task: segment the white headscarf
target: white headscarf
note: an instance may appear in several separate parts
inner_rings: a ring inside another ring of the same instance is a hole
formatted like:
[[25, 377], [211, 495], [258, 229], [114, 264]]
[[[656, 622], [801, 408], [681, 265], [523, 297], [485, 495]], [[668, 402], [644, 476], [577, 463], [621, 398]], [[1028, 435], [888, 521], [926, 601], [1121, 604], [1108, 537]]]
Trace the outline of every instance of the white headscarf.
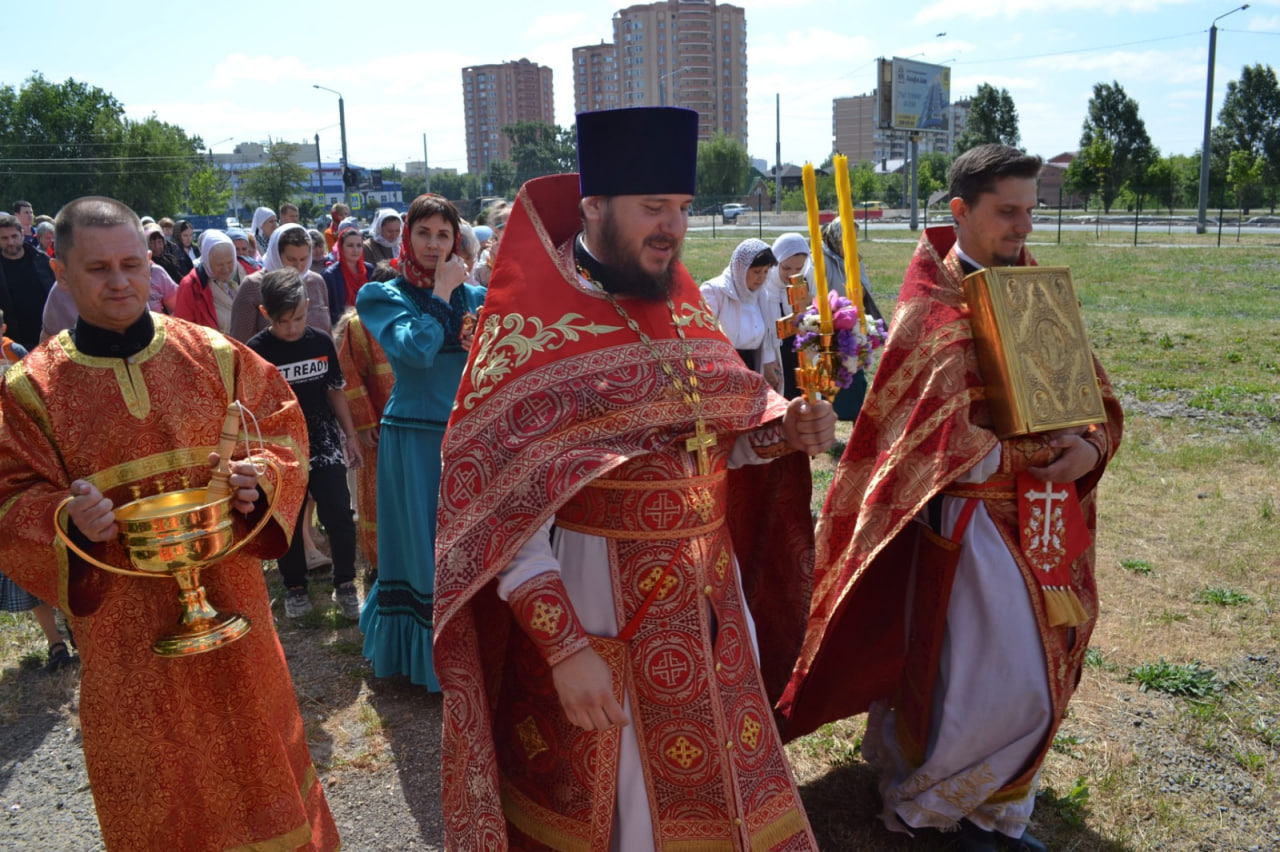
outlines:
[[264, 257], [263, 271], [271, 271], [285, 268], [280, 256], [279, 244], [281, 235], [290, 230], [306, 230], [300, 223], [288, 223], [277, 228], [271, 235]]
[[790, 282], [782, 281], [779, 269], [781, 264], [789, 258], [802, 254], [806, 255], [806, 263], [799, 273], [807, 279], [812, 266], [812, 258], [808, 241], [802, 234], [793, 232], [780, 235], [773, 244], [772, 250], [779, 265], [771, 268], [766, 283], [772, 298], [785, 299], [785, 288]]
[[389, 208], [380, 208], [377, 213], [370, 228], [370, 237], [377, 244], [392, 250], [394, 258], [399, 258], [402, 242], [398, 240], [393, 242], [382, 238], [382, 226], [388, 218], [395, 218], [403, 223], [403, 219], [398, 212]]
[[[734, 250], [729, 264], [718, 278], [732, 297], [745, 305], [751, 305], [756, 303], [762, 288], [752, 291], [747, 287], [747, 274], [752, 262], [761, 252], [769, 250], [771, 246], [759, 239], [751, 238], [741, 242]], [[717, 281], [716, 278], [707, 284]]]
[[[234, 244], [230, 237], [221, 231], [212, 229], [202, 232], [199, 242], [201, 256], [200, 263], [207, 276], [212, 280], [213, 274], [210, 265], [212, 261], [212, 250], [221, 245], [229, 246], [234, 257], [236, 253]], [[233, 279], [235, 273], [233, 268]]]
[[261, 233], [261, 226], [269, 219], [276, 217], [276, 213], [268, 207], [258, 207], [254, 213], [252, 221], [252, 232], [257, 245], [256, 247], [260, 254], [265, 251], [264, 244], [266, 240]]

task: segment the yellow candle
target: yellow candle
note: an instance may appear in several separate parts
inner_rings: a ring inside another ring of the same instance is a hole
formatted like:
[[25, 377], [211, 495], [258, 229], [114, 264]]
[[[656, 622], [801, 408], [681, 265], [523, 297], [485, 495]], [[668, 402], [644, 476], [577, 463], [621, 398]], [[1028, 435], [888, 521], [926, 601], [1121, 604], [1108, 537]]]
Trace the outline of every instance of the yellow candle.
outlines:
[[839, 213], [842, 225], [842, 237], [846, 276], [846, 294], [858, 312], [861, 333], [866, 334], [866, 320], [863, 305], [859, 257], [858, 256], [856, 222], [851, 201], [851, 190], [847, 155], [836, 155], [833, 159], [833, 166], [836, 172], [836, 188]]
[[819, 212], [816, 194], [815, 170], [811, 162], [803, 166], [802, 175], [814, 272], [817, 305], [819, 310], [820, 332], [824, 334], [831, 334], [833, 330], [831, 312], [828, 297], [828, 289], [819, 220]]

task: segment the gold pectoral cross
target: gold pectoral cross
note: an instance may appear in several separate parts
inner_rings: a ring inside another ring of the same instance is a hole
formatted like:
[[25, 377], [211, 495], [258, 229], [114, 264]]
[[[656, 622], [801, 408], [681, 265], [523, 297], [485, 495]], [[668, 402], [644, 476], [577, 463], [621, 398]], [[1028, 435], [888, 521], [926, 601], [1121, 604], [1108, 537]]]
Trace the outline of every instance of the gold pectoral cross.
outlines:
[[696, 420], [696, 430], [695, 435], [686, 441], [686, 450], [692, 454], [696, 453], [698, 462], [698, 472], [700, 476], [706, 476], [710, 474], [711, 468], [708, 452], [709, 448], [717, 445], [718, 438], [714, 433], [707, 431], [705, 422], [700, 418]]

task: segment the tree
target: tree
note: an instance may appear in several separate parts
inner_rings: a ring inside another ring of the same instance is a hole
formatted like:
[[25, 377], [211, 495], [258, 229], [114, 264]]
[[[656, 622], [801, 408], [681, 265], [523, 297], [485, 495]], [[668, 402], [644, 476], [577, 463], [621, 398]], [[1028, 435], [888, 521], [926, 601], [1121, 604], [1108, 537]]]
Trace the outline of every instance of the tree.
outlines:
[[998, 89], [984, 82], [979, 86], [971, 104], [964, 130], [954, 144], [957, 154], [982, 144], [995, 143], [1018, 147], [1020, 142], [1017, 111], [1012, 98], [1006, 89]]
[[1272, 190], [1272, 207], [1274, 211], [1275, 189], [1280, 183], [1280, 83], [1274, 70], [1269, 66], [1257, 65], [1244, 67], [1239, 81], [1232, 81], [1227, 84], [1227, 92], [1218, 116], [1223, 138], [1233, 158], [1236, 151], [1247, 152], [1253, 159], [1262, 161], [1262, 172], [1257, 183], [1264, 184]]
[[546, 175], [573, 172], [576, 167], [576, 138], [572, 128], [564, 128], [538, 121], [523, 120], [502, 128], [512, 145], [511, 161], [514, 165], [516, 185], [521, 185], [528, 180]]
[[311, 172], [295, 160], [301, 146], [283, 141], [273, 141], [266, 145], [263, 164], [247, 172], [242, 181], [241, 192], [246, 199], [254, 199], [257, 203], [276, 209], [285, 201], [290, 200], [305, 189], [311, 177]]
[[702, 197], [720, 197], [740, 195], [745, 190], [750, 168], [750, 159], [746, 149], [739, 140], [728, 136], [722, 131], [717, 131], [713, 138], [698, 144], [697, 159], [697, 194]]
[[879, 188], [879, 182], [874, 171], [874, 166], [870, 161], [864, 160], [855, 164], [851, 163], [849, 168], [850, 176], [850, 189], [853, 202], [869, 200], [875, 197]]
[[[408, 201], [426, 192], [426, 180], [424, 175], [406, 175], [401, 180], [401, 186], [402, 198]], [[438, 183], [438, 178], [433, 178], [432, 187], [433, 192], [451, 200], [457, 200], [457, 197], [446, 194]]]
[[516, 183], [516, 166], [510, 161], [491, 161], [489, 165], [486, 184], [482, 189], [486, 195], [491, 194], [505, 197], [520, 185]]
[[918, 197], [924, 204], [933, 193], [949, 187], [948, 175], [951, 163], [951, 157], [943, 153], [936, 152], [921, 154], [917, 171], [917, 187]]
[[188, 208], [191, 213], [204, 216], [222, 213], [228, 209], [232, 194], [228, 177], [224, 171], [206, 163], [195, 170], [190, 177], [188, 194], [189, 198]]
[[[1106, 212], [1110, 212], [1111, 206], [1121, 189], [1132, 179], [1143, 177], [1155, 153], [1143, 121], [1138, 113], [1138, 104], [1126, 94], [1118, 82], [1110, 84], [1100, 83], [1094, 85], [1093, 96], [1088, 103], [1088, 114], [1083, 124], [1080, 144], [1085, 150], [1097, 140], [1105, 141], [1110, 146], [1110, 159], [1096, 176], [1099, 180], [1097, 188]], [[1093, 166], [1099, 166], [1101, 161], [1094, 161]], [[1103, 149], [1097, 148], [1094, 153], [1101, 153]]]
[[113, 195], [138, 210], [161, 215], [179, 212], [183, 193], [201, 143], [173, 125], [167, 124], [153, 116], [141, 121], [126, 120], [122, 104], [106, 91], [70, 78], [57, 84], [36, 73], [25, 81], [20, 90], [0, 85], [0, 181], [12, 197], [31, 200], [36, 210], [52, 212], [71, 199], [88, 194]]
[[108, 194], [140, 212], [147, 212], [157, 217], [176, 213], [187, 208], [188, 185], [202, 144], [199, 138], [189, 138], [181, 128], [160, 121], [154, 115], [140, 122], [125, 120], [123, 138], [113, 182], [114, 187]]
[[1265, 168], [1265, 160], [1262, 156], [1255, 157], [1250, 151], [1239, 150], [1231, 152], [1227, 180], [1236, 190], [1237, 204], [1243, 217], [1249, 211], [1249, 190], [1262, 181]]
[[1153, 160], [1148, 167], [1143, 183], [1145, 192], [1157, 199], [1168, 211], [1171, 217], [1176, 201], [1182, 196], [1178, 185], [1179, 171], [1172, 156]]

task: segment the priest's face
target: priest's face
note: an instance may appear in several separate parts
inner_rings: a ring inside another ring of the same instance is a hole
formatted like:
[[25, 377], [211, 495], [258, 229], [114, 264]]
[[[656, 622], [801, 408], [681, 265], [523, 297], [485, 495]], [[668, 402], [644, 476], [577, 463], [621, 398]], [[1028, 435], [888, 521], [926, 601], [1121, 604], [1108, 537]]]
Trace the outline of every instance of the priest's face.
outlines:
[[59, 284], [71, 293], [80, 317], [91, 324], [111, 331], [122, 332], [131, 326], [147, 308], [150, 292], [150, 265], [147, 246], [140, 231], [135, 227], [124, 224], [110, 227], [80, 227], [76, 229], [70, 248], [51, 261]]
[[984, 267], [1017, 265], [1027, 237], [1032, 231], [1032, 215], [1037, 207], [1036, 178], [1011, 177], [998, 178], [992, 191], [980, 194], [975, 202], [970, 205], [960, 198], [952, 198], [951, 207], [956, 223], [958, 243], [967, 255]]
[[670, 290], [675, 262], [679, 259], [692, 199], [691, 195], [623, 195], [610, 197], [592, 196], [583, 200], [588, 247], [604, 265], [614, 270], [623, 291], [647, 298], [665, 298]]

